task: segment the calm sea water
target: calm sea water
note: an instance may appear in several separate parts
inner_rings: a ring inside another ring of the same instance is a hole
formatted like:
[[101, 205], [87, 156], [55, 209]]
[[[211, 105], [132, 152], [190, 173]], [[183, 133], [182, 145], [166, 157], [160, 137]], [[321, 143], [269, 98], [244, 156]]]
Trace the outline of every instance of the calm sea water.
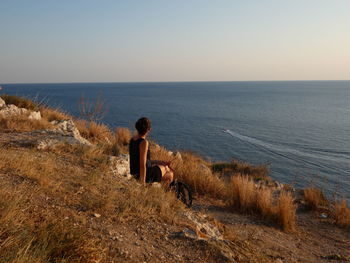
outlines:
[[181, 149], [193, 150], [214, 161], [227, 161], [233, 158], [257, 164], [264, 163], [269, 164], [272, 177], [286, 183], [297, 182], [297, 186], [305, 186], [312, 183], [324, 188], [329, 194], [335, 192], [350, 197], [350, 81], [293, 81], [289, 82], [198, 82], [154, 83], [84, 83], [52, 84], [4, 84], [2, 92], [32, 97], [37, 96], [47, 99], [51, 105], [60, 107], [75, 115], [79, 116], [77, 102], [82, 93], [86, 98], [93, 98], [101, 92], [106, 101], [108, 112], [103, 121], [112, 127], [121, 126], [132, 128], [135, 121], [142, 116], [150, 117], [153, 123], [152, 136], [156, 141], [172, 150]]

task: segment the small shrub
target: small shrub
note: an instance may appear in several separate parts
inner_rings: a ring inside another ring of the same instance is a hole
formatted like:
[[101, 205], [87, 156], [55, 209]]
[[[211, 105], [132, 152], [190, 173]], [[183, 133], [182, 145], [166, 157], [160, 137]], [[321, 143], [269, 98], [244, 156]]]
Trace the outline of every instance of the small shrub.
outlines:
[[91, 100], [83, 95], [82, 94], [78, 102], [78, 107], [80, 114], [82, 118], [87, 120], [90, 122], [96, 122], [101, 121], [106, 113], [106, 104], [104, 99], [102, 93], [99, 93], [95, 98], [94, 100]]
[[307, 188], [303, 190], [303, 193], [307, 208], [312, 210], [316, 210], [322, 205], [327, 205], [328, 203], [323, 193], [320, 189], [314, 188]]
[[240, 162], [236, 160], [233, 160], [229, 163], [225, 162], [217, 163], [212, 164], [212, 168], [213, 172], [218, 172], [224, 175], [228, 175], [230, 176], [236, 174], [240, 174], [249, 176], [257, 180], [269, 180], [268, 173], [269, 175], [269, 170], [267, 165], [259, 165], [255, 166], [251, 164], [243, 162]]
[[350, 227], [350, 208], [348, 205], [346, 200], [344, 199], [335, 202], [334, 213], [335, 223], [340, 226], [345, 227]]

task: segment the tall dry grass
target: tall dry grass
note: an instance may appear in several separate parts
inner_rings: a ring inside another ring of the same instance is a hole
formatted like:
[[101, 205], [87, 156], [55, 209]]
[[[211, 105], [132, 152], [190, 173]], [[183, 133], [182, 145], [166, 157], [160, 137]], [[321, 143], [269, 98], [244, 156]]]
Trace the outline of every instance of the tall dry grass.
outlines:
[[164, 161], [171, 161], [171, 167], [174, 171], [175, 179], [182, 181], [189, 185], [194, 192], [201, 195], [206, 195], [211, 197], [225, 199], [226, 195], [224, 182], [216, 175], [212, 173], [209, 167], [209, 163], [204, 160], [196, 154], [189, 152], [181, 152], [181, 158], [177, 158], [169, 153], [165, 148], [159, 146], [155, 146], [154, 143], [151, 147], [151, 153], [152, 159]]
[[255, 186], [255, 182], [251, 176], [239, 175], [232, 176], [230, 182], [227, 183], [215, 174], [210, 171], [210, 164], [195, 154], [188, 152], [181, 152], [181, 158], [177, 158], [168, 152], [165, 148], [158, 146], [153, 143], [151, 149], [151, 154], [154, 159], [165, 161], [172, 161], [171, 166], [174, 170], [175, 178], [186, 183], [198, 194], [221, 199], [228, 202], [229, 206], [235, 210], [245, 213], [256, 214], [268, 220], [273, 221], [280, 225], [285, 231], [291, 231], [295, 229], [296, 219], [296, 207], [291, 193], [283, 192], [276, 198], [273, 197], [273, 192], [272, 188], [265, 187], [259, 188]]
[[281, 192], [281, 193], [278, 200], [277, 209], [277, 219], [282, 228], [287, 231], [294, 231], [296, 227], [296, 206], [294, 203], [294, 199], [291, 193], [287, 192]]
[[115, 130], [115, 139], [116, 143], [122, 147], [127, 147], [129, 143], [132, 136], [131, 132], [128, 128], [118, 127]]
[[253, 181], [247, 176], [242, 176], [238, 175], [231, 178], [231, 183], [229, 186], [229, 194], [230, 192], [229, 200], [229, 204], [233, 207], [237, 209], [242, 212], [252, 212], [256, 209], [257, 205], [257, 195], [255, 185]]
[[266, 219], [274, 221], [287, 231], [292, 231], [295, 229], [296, 219], [296, 205], [294, 204], [294, 200], [291, 194], [287, 192], [281, 192], [277, 198], [277, 203], [276, 205], [273, 196], [272, 188], [257, 188], [253, 180], [249, 176], [236, 175], [231, 178], [231, 181], [227, 188], [228, 196], [228, 203], [232, 209], [245, 213], [256, 214]]
[[275, 213], [275, 208], [273, 205], [274, 202], [272, 190], [268, 188], [260, 188], [256, 196], [256, 206], [261, 216], [266, 219], [271, 219]]
[[46, 107], [41, 107], [40, 110], [42, 118], [50, 122], [53, 121], [59, 121], [63, 120], [72, 119], [72, 116], [67, 113], [66, 113], [59, 109], [55, 109], [51, 108], [44, 106]]
[[350, 208], [348, 205], [346, 200], [344, 199], [335, 202], [334, 211], [334, 213], [335, 223], [340, 226], [345, 227], [350, 227]]
[[79, 119], [74, 121], [75, 124], [81, 135], [82, 136], [87, 139], [93, 143], [112, 143], [114, 137], [110, 129], [106, 125], [97, 123], [93, 121], [88, 121]]
[[303, 190], [303, 194], [306, 205], [307, 208], [311, 210], [316, 210], [321, 206], [329, 205], [328, 204], [328, 202], [325, 196], [321, 190], [317, 188], [307, 188]]

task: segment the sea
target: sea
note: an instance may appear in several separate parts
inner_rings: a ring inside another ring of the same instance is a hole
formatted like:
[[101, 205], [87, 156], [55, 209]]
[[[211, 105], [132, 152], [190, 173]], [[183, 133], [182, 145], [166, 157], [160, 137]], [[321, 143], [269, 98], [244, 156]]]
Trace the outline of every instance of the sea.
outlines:
[[296, 187], [320, 186], [329, 196], [350, 198], [350, 81], [246, 81], [242, 82], [188, 82], [100, 83], [10, 84], [0, 84], [3, 88], [0, 93], [19, 95], [47, 102], [50, 106], [57, 107], [79, 117], [79, 99], [83, 96], [88, 100], [93, 101], [99, 96], [105, 103], [106, 113], [101, 121], [111, 127], [127, 127], [133, 130], [135, 121], [142, 116], [150, 117], [152, 124], [151, 138], [172, 151], [189, 150], [197, 153], [211, 161], [228, 161], [234, 159], [255, 164], [265, 164], [269, 166], [271, 177], [283, 183], [292, 184]]

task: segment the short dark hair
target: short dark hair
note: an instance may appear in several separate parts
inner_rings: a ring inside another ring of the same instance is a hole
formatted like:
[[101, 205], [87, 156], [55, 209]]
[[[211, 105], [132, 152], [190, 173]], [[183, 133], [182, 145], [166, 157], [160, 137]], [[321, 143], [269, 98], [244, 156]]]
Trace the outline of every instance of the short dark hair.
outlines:
[[143, 117], [136, 121], [135, 127], [138, 132], [141, 136], [146, 134], [151, 128], [151, 122], [147, 117]]

